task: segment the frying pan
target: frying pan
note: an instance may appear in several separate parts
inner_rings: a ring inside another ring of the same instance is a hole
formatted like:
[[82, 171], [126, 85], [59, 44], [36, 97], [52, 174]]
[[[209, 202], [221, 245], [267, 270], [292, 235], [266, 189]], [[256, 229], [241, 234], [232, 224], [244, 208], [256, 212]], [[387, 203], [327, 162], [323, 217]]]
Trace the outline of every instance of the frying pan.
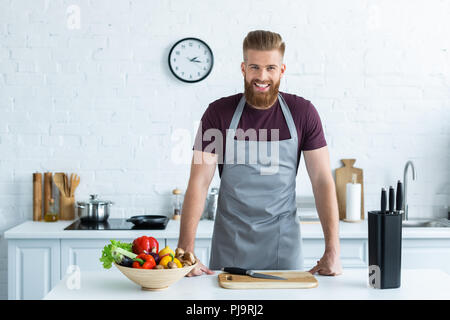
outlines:
[[134, 224], [134, 227], [138, 228], [155, 229], [165, 229], [169, 220], [167, 216], [161, 215], [141, 215], [137, 216], [133, 216], [125, 221], [130, 222]]

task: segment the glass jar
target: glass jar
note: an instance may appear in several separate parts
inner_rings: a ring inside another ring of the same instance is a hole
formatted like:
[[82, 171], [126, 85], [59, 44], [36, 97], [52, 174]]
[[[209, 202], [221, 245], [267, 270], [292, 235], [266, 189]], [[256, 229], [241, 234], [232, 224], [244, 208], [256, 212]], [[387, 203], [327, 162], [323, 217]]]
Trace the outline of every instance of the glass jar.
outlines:
[[55, 203], [53, 198], [52, 197], [49, 201], [48, 211], [46, 213], [45, 211], [44, 220], [46, 222], [54, 222], [58, 221], [58, 214], [55, 208]]
[[180, 219], [181, 215], [182, 205], [182, 191], [179, 189], [177, 188], [172, 191], [173, 197], [172, 201], [173, 209], [173, 219], [176, 220]]

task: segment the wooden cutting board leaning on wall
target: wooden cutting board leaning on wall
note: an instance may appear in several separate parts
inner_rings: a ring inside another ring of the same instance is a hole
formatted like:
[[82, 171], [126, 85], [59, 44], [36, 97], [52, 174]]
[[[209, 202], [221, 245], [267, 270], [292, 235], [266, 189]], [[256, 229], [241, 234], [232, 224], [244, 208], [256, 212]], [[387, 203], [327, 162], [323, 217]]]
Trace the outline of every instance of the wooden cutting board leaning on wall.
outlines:
[[357, 177], [356, 182], [361, 184], [361, 220], [364, 220], [364, 194], [363, 173], [363, 169], [353, 167], [353, 166], [357, 159], [341, 159], [344, 165], [344, 167], [339, 168], [335, 170], [336, 180], [336, 188], [337, 196], [339, 211], [339, 219], [343, 221], [346, 217], [346, 184], [352, 182], [352, 175], [356, 174]]

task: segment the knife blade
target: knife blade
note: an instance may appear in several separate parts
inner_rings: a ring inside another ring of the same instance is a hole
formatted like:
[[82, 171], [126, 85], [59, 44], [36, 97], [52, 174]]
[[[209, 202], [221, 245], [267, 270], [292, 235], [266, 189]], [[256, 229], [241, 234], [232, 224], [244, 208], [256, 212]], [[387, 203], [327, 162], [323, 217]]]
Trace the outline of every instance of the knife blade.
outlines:
[[258, 278], [267, 279], [282, 280], [286, 280], [288, 279], [282, 277], [271, 275], [254, 272], [254, 271], [236, 267], [223, 267], [222, 270], [229, 273], [233, 274], [242, 275], [247, 275], [251, 277]]

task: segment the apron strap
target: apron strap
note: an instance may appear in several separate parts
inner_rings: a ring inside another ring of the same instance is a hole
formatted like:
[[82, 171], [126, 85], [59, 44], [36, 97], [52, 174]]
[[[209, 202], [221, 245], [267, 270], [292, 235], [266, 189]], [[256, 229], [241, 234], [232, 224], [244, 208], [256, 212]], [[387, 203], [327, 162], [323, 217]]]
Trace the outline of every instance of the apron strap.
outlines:
[[297, 130], [291, 113], [284, 99], [281, 94], [278, 94], [278, 98], [280, 102], [280, 105], [282, 110], [290, 132], [291, 138], [296, 140], [298, 139]]
[[240, 119], [246, 102], [245, 95], [243, 94], [233, 115], [233, 117], [229, 127], [229, 130], [233, 130], [235, 132]]
[[[284, 99], [280, 93], [278, 95], [278, 99], [289, 130], [292, 139], [298, 139], [297, 130], [293, 119], [290, 111]], [[229, 132], [233, 134], [233, 138], [236, 130], [244, 108], [246, 101], [244, 94], [241, 98], [235, 111], [229, 127]]]

